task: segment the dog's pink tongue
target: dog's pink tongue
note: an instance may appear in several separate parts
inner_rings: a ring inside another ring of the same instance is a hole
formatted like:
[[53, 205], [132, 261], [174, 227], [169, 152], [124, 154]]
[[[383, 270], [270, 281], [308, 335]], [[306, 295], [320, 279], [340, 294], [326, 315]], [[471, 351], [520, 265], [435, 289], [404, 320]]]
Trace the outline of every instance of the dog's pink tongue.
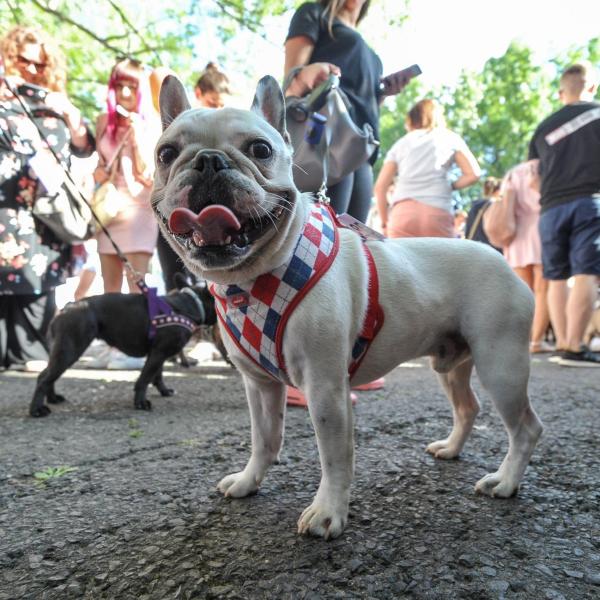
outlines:
[[169, 218], [168, 224], [171, 231], [177, 234], [187, 234], [192, 232], [194, 241], [197, 245], [222, 245], [227, 243], [230, 236], [241, 229], [239, 221], [233, 212], [228, 208], [222, 205], [209, 205], [197, 214], [186, 208], [177, 208], [173, 210]]

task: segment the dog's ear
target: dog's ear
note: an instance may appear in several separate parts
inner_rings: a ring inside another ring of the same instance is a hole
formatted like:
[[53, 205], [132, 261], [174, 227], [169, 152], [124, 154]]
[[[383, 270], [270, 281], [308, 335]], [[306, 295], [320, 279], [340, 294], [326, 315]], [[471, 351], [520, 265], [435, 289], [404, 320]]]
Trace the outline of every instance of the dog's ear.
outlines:
[[161, 86], [159, 97], [159, 103], [160, 113], [163, 131], [172, 123], [178, 115], [191, 108], [185, 89], [179, 79], [175, 76], [171, 75], [167, 75]]
[[186, 287], [189, 287], [189, 283], [185, 276], [181, 273], [180, 272], [176, 272], [173, 278], [173, 282], [178, 290], [180, 290]]
[[251, 108], [252, 111], [260, 116], [264, 119], [279, 132], [288, 144], [290, 139], [286, 129], [285, 112], [285, 100], [280, 86], [276, 79], [268, 75], [260, 79], [258, 83], [254, 99]]

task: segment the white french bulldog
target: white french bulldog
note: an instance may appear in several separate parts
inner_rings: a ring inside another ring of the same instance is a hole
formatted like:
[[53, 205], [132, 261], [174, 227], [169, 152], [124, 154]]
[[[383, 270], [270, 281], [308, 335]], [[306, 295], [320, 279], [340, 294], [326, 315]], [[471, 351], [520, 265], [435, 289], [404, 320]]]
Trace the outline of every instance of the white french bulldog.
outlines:
[[[353, 424], [349, 368], [357, 360], [352, 354], [372, 305], [373, 280], [365, 245], [373, 256], [379, 282], [378, 302], [383, 311], [383, 324], [352, 377], [352, 385], [373, 381], [406, 360], [429, 355], [453, 408], [454, 424], [448, 438], [428, 444], [427, 451], [442, 460], [456, 457], [462, 450], [480, 407], [470, 383], [473, 365], [505, 423], [509, 439], [508, 453], [497, 471], [482, 478], [476, 485], [476, 492], [505, 498], [515, 494], [543, 427], [528, 401], [527, 390], [530, 364], [528, 346], [533, 310], [533, 295], [496, 251], [475, 242], [443, 239], [404, 239], [366, 242], [350, 229], [339, 228], [325, 250], [334, 259], [286, 319], [285, 328], [279, 331], [278, 348], [260, 346], [267, 338], [265, 332], [255, 331], [260, 349], [252, 353], [247, 342], [231, 334], [240, 323], [226, 313], [229, 301], [233, 311], [241, 301], [242, 311], [270, 309], [255, 299], [268, 291], [271, 275], [289, 264], [316, 210], [311, 197], [296, 190], [292, 177], [292, 151], [286, 131], [284, 98], [276, 80], [267, 76], [259, 82], [251, 111], [191, 109], [182, 84], [172, 75], [164, 81], [159, 97], [163, 132], [156, 149], [156, 170], [152, 202], [162, 232], [190, 270], [214, 283], [224, 340], [230, 357], [242, 373], [251, 414], [252, 450], [245, 470], [224, 477], [217, 487], [226, 496], [241, 498], [256, 492], [270, 465], [278, 460], [283, 441], [287, 382], [305, 393], [319, 448], [322, 476], [316, 496], [299, 518], [298, 531], [328, 538], [339, 536], [346, 525], [354, 462]], [[269, 351], [275, 365], [263, 360]]]

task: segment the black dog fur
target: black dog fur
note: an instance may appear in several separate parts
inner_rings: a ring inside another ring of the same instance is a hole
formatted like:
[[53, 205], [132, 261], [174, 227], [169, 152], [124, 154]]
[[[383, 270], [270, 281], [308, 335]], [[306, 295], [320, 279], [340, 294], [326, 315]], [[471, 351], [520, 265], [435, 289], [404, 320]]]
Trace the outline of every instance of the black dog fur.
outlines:
[[[47, 368], [40, 373], [30, 407], [30, 415], [34, 417], [47, 416], [51, 411], [44, 401], [53, 404], [64, 402], [66, 398], [54, 392], [54, 384], [65, 371], [78, 360], [94, 339], [100, 339], [128, 355], [137, 357], [148, 356], [134, 387], [134, 405], [135, 409], [150, 410], [152, 405], [146, 397], [147, 388], [150, 383], [154, 384], [162, 396], [171, 396], [175, 392], [164, 384], [162, 370], [164, 361], [182, 351], [193, 334], [187, 328], [179, 326], [160, 327], [153, 340], [148, 339], [150, 320], [145, 296], [138, 294], [107, 293], [68, 304], [53, 320], [50, 325], [51, 348]], [[183, 277], [177, 283], [178, 289], [162, 298], [168, 302], [175, 312], [188, 318], [198, 325], [216, 325], [214, 300], [205, 286], [188, 286]], [[184, 287], [191, 289], [204, 309], [204, 315], [200, 314], [199, 306], [189, 293], [180, 291]]]

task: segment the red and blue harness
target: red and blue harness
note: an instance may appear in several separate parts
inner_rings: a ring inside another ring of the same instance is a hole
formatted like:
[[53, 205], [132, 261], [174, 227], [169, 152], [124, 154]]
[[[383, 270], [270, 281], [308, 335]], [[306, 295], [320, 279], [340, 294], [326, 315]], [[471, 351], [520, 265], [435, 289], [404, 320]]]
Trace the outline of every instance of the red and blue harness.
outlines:
[[[209, 289], [215, 298], [217, 316], [238, 348], [271, 376], [279, 381], [288, 382], [282, 347], [282, 342], [286, 324], [294, 310], [308, 292], [329, 269], [339, 250], [339, 236], [338, 229], [341, 225], [330, 208], [323, 204], [314, 204], [311, 208], [303, 231], [289, 260], [271, 272], [264, 274], [245, 286], [212, 284]], [[360, 333], [352, 349], [349, 371], [350, 378], [356, 372], [383, 323], [384, 315], [378, 300], [379, 294], [378, 276], [373, 256], [364, 242], [363, 247], [369, 270], [367, 313]]]

